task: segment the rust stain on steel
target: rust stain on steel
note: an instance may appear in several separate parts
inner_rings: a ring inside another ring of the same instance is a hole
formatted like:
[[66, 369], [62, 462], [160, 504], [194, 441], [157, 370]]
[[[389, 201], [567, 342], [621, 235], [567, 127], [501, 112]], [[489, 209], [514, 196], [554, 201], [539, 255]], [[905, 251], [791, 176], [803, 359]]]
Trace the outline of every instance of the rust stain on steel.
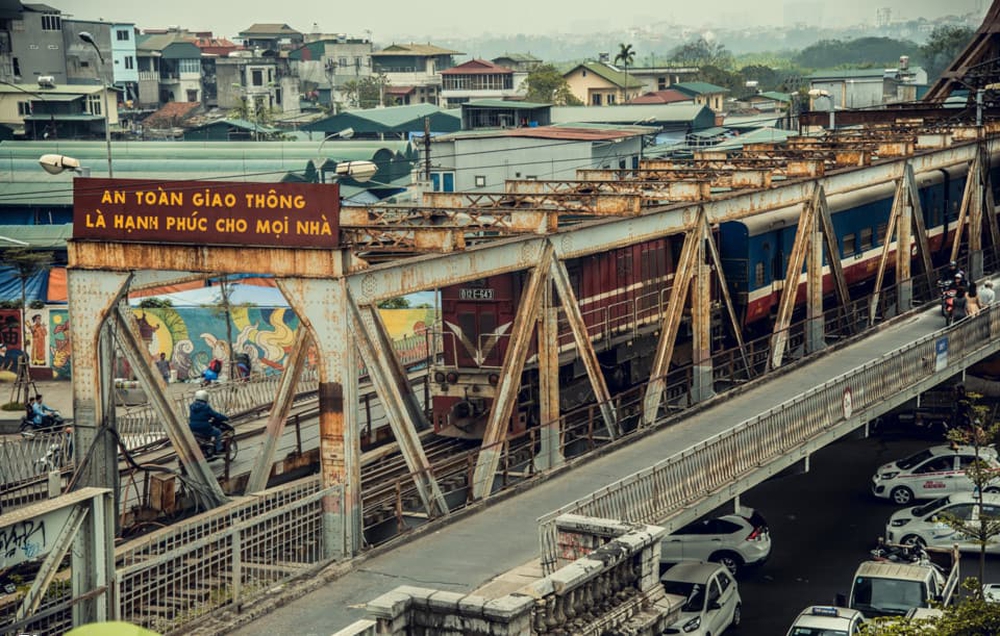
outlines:
[[347, 479], [344, 443], [344, 410], [343, 385], [337, 382], [320, 382], [318, 386], [321, 457], [326, 461], [321, 461], [321, 466], [324, 472], [322, 484], [344, 483]]
[[897, 141], [895, 142], [881, 142], [877, 144], [876, 151], [877, 155], [882, 158], [889, 157], [902, 157], [914, 154], [915, 146], [914, 141]]
[[870, 164], [871, 160], [870, 153], [863, 150], [856, 150], [836, 149], [834, 152], [834, 161], [836, 165], [841, 167], [852, 166], [865, 166]]
[[69, 266], [73, 268], [130, 271], [142, 269], [187, 271], [209, 273], [244, 273], [251, 262], [257, 271], [267, 271], [276, 275], [321, 278], [337, 277], [343, 273], [342, 255], [339, 250], [305, 249], [292, 250], [280, 248], [159, 244], [135, 243], [110, 243], [73, 240], [67, 242]]
[[821, 160], [790, 160], [787, 165], [786, 173], [790, 177], [820, 177], [825, 175], [825, 163]]
[[422, 251], [430, 251], [449, 252], [457, 250], [461, 250], [465, 248], [465, 235], [463, 231], [459, 230], [440, 231], [435, 229], [418, 229], [414, 231], [413, 242], [415, 249]]

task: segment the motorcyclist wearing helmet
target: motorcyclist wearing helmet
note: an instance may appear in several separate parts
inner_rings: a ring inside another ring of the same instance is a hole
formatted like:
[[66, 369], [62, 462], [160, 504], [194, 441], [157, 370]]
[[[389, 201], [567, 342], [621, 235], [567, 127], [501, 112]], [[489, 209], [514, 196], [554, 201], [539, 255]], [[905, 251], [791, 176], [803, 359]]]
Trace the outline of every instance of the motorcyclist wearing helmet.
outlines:
[[943, 280], [947, 282], [953, 288], [966, 284], [964, 279], [965, 277], [965, 273], [954, 260], [951, 260], [946, 268]]
[[217, 427], [213, 426], [213, 421], [223, 422], [227, 421], [228, 417], [212, 409], [208, 402], [209, 396], [208, 391], [202, 389], [195, 392], [193, 401], [189, 408], [189, 425], [193, 433], [200, 436], [213, 438], [216, 452], [219, 453], [223, 452], [222, 441], [222, 431]]

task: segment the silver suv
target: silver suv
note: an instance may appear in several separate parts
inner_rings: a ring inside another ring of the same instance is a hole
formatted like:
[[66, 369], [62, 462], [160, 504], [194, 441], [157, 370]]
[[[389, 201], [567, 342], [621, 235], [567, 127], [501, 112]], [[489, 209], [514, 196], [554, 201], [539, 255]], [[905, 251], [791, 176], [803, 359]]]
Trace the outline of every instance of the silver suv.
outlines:
[[683, 561], [710, 561], [722, 564], [735, 576], [743, 567], [762, 564], [769, 556], [771, 548], [769, 529], [763, 517], [754, 509], [744, 508], [738, 512], [715, 518], [706, 518], [690, 524], [663, 538], [661, 542], [661, 563], [677, 563]]

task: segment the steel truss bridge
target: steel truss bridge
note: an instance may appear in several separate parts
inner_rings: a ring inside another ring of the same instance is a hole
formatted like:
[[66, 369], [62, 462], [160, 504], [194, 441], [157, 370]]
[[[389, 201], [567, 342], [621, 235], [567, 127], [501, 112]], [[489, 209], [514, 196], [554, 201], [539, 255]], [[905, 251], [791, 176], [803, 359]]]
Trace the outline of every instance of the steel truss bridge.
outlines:
[[[656, 428], [675, 415], [680, 392], [690, 405], [712, 399], [721, 375], [730, 386], [787, 364], [793, 338], [810, 354], [824, 349], [827, 326], [837, 321], [872, 324], [892, 312], [906, 312], [932, 287], [934, 272], [915, 183], [920, 176], [943, 168], [969, 168], [952, 254], [965, 253], [972, 277], [982, 276], [985, 256], [1000, 240], [988, 168], [1000, 158], [994, 139], [1000, 127], [980, 126], [881, 128], [793, 140], [788, 146], [750, 145], [732, 156], [698, 155], [693, 162], [645, 161], [638, 170], [582, 171], [577, 181], [509, 182], [504, 193], [428, 195], [420, 207], [385, 206], [343, 209], [346, 244], [336, 251], [72, 241], [69, 246], [70, 319], [74, 327], [74, 445], [85, 452], [73, 480], [82, 487], [113, 488], [119, 475], [109, 388], [114, 347], [130, 361], [190, 481], [210, 510], [197, 519], [155, 533], [119, 551], [112, 574], [104, 566], [73, 573], [73, 591], [45, 612], [57, 614], [59, 603], [74, 605], [75, 618], [135, 617], [134, 613], [167, 597], [172, 611], [150, 611], [177, 624], [331, 560], [348, 559], [364, 550], [364, 494], [357, 408], [359, 391], [356, 360], [365, 364], [406, 466], [406, 488], [426, 520], [448, 516], [456, 505], [444, 483], [451, 477], [430, 461], [419, 432], [428, 422], [400, 361], [394, 354], [375, 305], [382, 300], [508, 272], [528, 272], [482, 445], [466, 460], [463, 504], [489, 500], [518, 470], [534, 474], [560, 466], [574, 450], [560, 442], [566, 437], [612, 442]], [[271, 401], [262, 445], [241, 494], [224, 492], [146, 357], [135, 319], [121, 302], [129, 290], [184, 279], [242, 273], [250, 261], [268, 269], [303, 324]], [[685, 237], [674, 279], [658, 318], [661, 328], [649, 382], [628, 396], [610, 395], [565, 268], [565, 261], [673, 234]], [[719, 302], [735, 323], [730, 298], [711, 298], [708, 273], [723, 274], [711, 235], [717, 224], [793, 205], [801, 211], [774, 330], [764, 343], [739, 342], [734, 352], [712, 352], [711, 309]], [[873, 297], [860, 307], [849, 298], [838, 258], [828, 258], [842, 310], [832, 318], [823, 315], [822, 256], [837, 249], [826, 198], [879, 184], [893, 184], [895, 195]], [[541, 377], [558, 377], [557, 322], [567, 322], [597, 401], [585, 417], [561, 417], [558, 381], [544, 384], [529, 459], [511, 457], [507, 428], [536, 326]], [[316, 347], [320, 475], [315, 478], [267, 491], [268, 480], [311, 343]], [[692, 315], [694, 363], [680, 383], [668, 372], [683, 312]], [[160, 593], [168, 578], [180, 586], [196, 577], [213, 580], [223, 597]], [[802, 282], [807, 288], [806, 323], [792, 329], [795, 292]], [[882, 289], [893, 252], [897, 285]], [[910, 250], [896, 245], [914, 247], [919, 271], [911, 272]], [[759, 448], [778, 450], [763, 437]]]

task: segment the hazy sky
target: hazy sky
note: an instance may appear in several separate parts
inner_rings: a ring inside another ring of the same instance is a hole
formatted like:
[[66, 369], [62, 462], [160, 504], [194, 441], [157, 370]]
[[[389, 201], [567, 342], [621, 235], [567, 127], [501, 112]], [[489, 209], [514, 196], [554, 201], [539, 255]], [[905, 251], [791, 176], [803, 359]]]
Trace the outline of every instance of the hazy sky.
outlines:
[[275, 0], [146, 0], [142, 2], [123, 2], [119, 0], [45, 0], [48, 4], [79, 19], [133, 22], [141, 28], [177, 25], [193, 30], [208, 30], [230, 38], [254, 23], [284, 23], [301, 32], [311, 32], [315, 22], [322, 33], [344, 33], [361, 36], [368, 29], [379, 46], [402, 36], [472, 37], [487, 32], [495, 34], [534, 34], [599, 32], [666, 22], [695, 26], [722, 27], [768, 25], [784, 25], [786, 9], [795, 16], [821, 15], [824, 23], [833, 26], [874, 22], [876, 7], [890, 7], [893, 19], [936, 18], [949, 13], [967, 13], [989, 5], [990, 0], [873, 0], [716, 0], [712, 2], [692, 2], [688, 0], [630, 0], [624, 3], [591, 1], [543, 0], [510, 0], [493, 4], [474, 0], [439, 0], [428, 2], [393, 0], [372, 3], [343, 0], [283, 3]]

